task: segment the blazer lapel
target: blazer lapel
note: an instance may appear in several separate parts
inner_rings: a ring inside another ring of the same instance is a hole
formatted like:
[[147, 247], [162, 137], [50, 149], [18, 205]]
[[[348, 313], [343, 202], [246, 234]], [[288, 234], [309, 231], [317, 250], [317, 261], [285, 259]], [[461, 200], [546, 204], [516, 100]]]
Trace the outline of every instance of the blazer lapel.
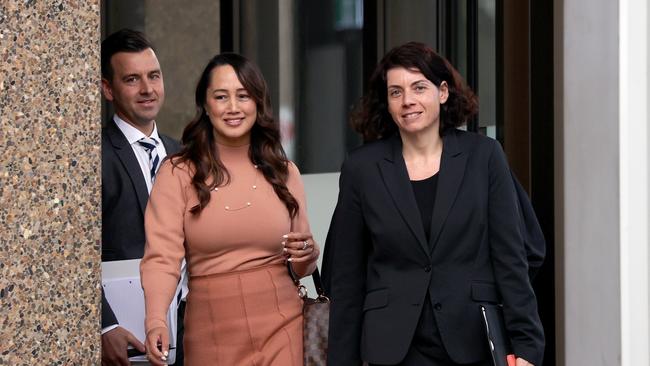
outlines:
[[432, 217], [430, 237], [430, 247], [432, 253], [438, 240], [439, 235], [455, 199], [462, 181], [464, 175], [467, 158], [467, 154], [463, 153], [459, 144], [455, 131], [449, 131], [443, 138], [443, 150], [436, 194], [436, 201]]
[[180, 150], [180, 146], [177, 142], [166, 136], [161, 134], [159, 134], [160, 137], [167, 153], [167, 156], [169, 156], [176, 153]]
[[113, 146], [118, 157], [125, 168], [135, 189], [141, 211], [144, 213], [149, 195], [141, 168], [128, 141], [116, 125], [114, 121], [111, 120], [108, 124], [108, 136]]
[[385, 184], [390, 194], [402, 217], [426, 254], [429, 255], [429, 248], [427, 244], [420, 214], [413, 192], [408, 174], [402, 154], [401, 141], [398, 135], [389, 139], [391, 150], [378, 164], [381, 174]]

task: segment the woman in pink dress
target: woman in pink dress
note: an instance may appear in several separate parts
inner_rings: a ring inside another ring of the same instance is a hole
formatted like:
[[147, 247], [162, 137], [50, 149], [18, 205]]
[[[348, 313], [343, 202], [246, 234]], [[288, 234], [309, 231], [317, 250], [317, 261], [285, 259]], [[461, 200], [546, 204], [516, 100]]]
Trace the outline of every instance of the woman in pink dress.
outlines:
[[164, 162], [156, 178], [145, 216], [147, 243], [141, 265], [141, 277], [146, 306], [145, 322], [147, 355], [153, 365], [163, 365], [167, 355], [168, 333], [166, 314], [179, 279], [179, 269], [183, 257], [187, 260], [190, 278], [185, 319], [184, 353], [186, 365], [302, 365], [302, 302], [287, 270], [286, 261], [290, 261], [297, 275], [306, 276], [314, 270], [320, 250], [311, 235], [306, 213], [304, 190], [298, 169], [286, 156], [281, 146], [278, 122], [271, 115], [269, 92], [262, 74], [252, 62], [237, 54], [226, 53], [215, 56], [208, 64], [199, 79], [195, 96], [197, 115], [183, 131], [183, 150]]

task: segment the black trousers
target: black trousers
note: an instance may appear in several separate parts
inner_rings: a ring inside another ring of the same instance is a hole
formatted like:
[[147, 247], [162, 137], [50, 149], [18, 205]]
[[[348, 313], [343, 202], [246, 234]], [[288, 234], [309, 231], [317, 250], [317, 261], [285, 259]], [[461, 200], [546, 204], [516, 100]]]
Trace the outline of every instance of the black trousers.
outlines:
[[[393, 366], [492, 366], [489, 361], [484, 361], [476, 363], [466, 364], [457, 364], [452, 361], [448, 360], [440, 360], [432, 358], [429, 356], [420, 352], [419, 352], [417, 348], [411, 347], [408, 352], [404, 360], [398, 364]], [[378, 366], [372, 364], [369, 366]]]
[[[421, 352], [415, 347], [410, 347], [410, 348], [404, 360], [398, 364], [392, 366], [492, 366], [491, 361], [482, 361], [477, 363], [467, 364], [457, 364], [450, 360], [442, 360], [433, 358], [428, 355]], [[368, 366], [378, 366], [380, 365], [371, 364]]]
[[[491, 366], [491, 362], [488, 360], [470, 364], [458, 364], [452, 361], [448, 355], [444, 347], [433, 312], [433, 308], [428, 293], [425, 301], [415, 334], [404, 360], [398, 364], [392, 366]], [[377, 366], [372, 364], [369, 366]]]

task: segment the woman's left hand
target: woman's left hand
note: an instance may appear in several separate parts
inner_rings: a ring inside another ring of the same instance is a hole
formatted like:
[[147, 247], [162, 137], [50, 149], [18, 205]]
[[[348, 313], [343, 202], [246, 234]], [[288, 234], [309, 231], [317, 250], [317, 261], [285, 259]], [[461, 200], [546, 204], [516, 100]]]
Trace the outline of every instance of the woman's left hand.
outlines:
[[314, 241], [311, 233], [291, 232], [283, 236], [282, 244], [284, 253], [288, 258], [287, 260], [293, 263], [308, 263], [316, 261], [320, 253], [320, 250], [316, 242]]

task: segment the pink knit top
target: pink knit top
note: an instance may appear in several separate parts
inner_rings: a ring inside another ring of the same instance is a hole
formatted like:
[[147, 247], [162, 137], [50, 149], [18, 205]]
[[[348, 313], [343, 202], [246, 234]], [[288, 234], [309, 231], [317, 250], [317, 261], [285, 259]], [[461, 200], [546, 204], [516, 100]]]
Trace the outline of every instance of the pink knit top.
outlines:
[[250, 269], [274, 263], [285, 263], [282, 248], [283, 235], [292, 232], [309, 232], [303, 185], [297, 167], [290, 162], [287, 187], [300, 205], [298, 215], [291, 221], [286, 207], [266, 180], [261, 171], [254, 166], [248, 156], [249, 145], [234, 147], [217, 145], [220, 158], [230, 174], [230, 183], [211, 192], [211, 200], [198, 216], [188, 211], [199, 202], [195, 191], [191, 184], [191, 168], [184, 164], [173, 168], [169, 160], [165, 161], [157, 175], [145, 214], [146, 243], [144, 257], [141, 263], [141, 280], [145, 295], [146, 315], [145, 324], [146, 332], [156, 327], [166, 326], [166, 314], [180, 277], [180, 267], [183, 257], [187, 260], [190, 277]]

